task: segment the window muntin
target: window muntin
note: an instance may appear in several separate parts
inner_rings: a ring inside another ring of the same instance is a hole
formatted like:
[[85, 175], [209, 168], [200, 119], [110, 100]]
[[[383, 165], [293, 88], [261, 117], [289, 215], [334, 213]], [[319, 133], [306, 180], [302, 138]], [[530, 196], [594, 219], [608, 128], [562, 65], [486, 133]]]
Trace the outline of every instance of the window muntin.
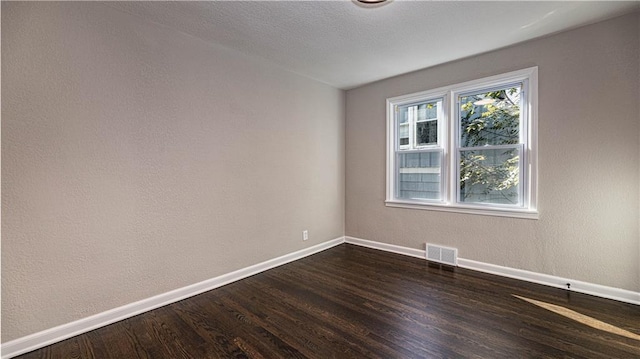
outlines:
[[[467, 82], [418, 93], [387, 99], [388, 117], [387, 198], [386, 202], [388, 206], [527, 218], [537, 218], [536, 203], [537, 193], [537, 67]], [[429, 107], [424, 105], [436, 102], [436, 106]]]

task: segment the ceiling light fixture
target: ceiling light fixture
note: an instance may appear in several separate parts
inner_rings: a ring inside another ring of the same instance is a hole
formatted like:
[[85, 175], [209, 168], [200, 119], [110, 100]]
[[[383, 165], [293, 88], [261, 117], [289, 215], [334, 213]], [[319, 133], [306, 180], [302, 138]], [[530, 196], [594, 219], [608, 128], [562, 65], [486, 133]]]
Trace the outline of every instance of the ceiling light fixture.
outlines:
[[365, 8], [375, 8], [379, 7], [384, 6], [392, 2], [394, 0], [352, 0], [353, 3], [360, 7]]

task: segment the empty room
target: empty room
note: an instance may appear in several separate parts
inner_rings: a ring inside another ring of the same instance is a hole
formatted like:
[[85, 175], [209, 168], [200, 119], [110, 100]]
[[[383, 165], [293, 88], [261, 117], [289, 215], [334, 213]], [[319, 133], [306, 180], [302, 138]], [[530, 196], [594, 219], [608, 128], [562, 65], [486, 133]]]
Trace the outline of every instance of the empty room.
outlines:
[[1, 1], [1, 358], [640, 358], [640, 1], [381, 1], [337, 0], [333, 1], [81, 2]]

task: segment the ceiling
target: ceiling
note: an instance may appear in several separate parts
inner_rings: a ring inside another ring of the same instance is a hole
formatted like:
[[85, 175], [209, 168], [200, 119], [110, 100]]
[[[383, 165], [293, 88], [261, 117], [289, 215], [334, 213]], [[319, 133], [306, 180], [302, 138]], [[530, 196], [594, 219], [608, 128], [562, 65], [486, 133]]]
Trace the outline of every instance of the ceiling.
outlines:
[[208, 41], [276, 64], [288, 70], [314, 79], [338, 88], [348, 89], [378, 80], [493, 50], [640, 9], [640, 2], [590, 2], [574, 1], [564, 2], [528, 1], [392, 1], [380, 6], [366, 8], [353, 0], [337, 1], [273, 1], [157, 2], [109, 2], [110, 6]]

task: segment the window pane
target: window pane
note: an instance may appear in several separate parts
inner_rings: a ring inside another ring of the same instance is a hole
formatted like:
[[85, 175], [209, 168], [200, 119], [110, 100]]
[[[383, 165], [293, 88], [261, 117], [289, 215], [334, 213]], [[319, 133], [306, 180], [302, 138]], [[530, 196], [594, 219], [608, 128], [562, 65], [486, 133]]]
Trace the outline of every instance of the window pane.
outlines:
[[400, 146], [410, 145], [409, 144], [409, 124], [407, 123], [408, 124], [403, 124], [399, 125], [399, 142]]
[[398, 123], [400, 124], [409, 123], [408, 108], [405, 106], [398, 108]]
[[506, 149], [474, 150], [460, 150], [460, 202], [472, 203], [519, 204], [519, 185], [520, 150], [516, 147]]
[[440, 185], [441, 177], [441, 151], [429, 151], [431, 152], [407, 153], [399, 153], [397, 159], [398, 166], [397, 181], [398, 185], [397, 190], [397, 197], [403, 199], [441, 199]]
[[472, 147], [488, 145], [496, 145], [515, 144], [519, 143], [520, 112], [521, 104], [520, 97], [522, 84], [518, 84], [493, 91], [485, 91], [459, 97], [460, 147]]
[[418, 122], [416, 125], [416, 138], [417, 146], [433, 145], [437, 144], [437, 131], [438, 133], [437, 124], [437, 120], [431, 120], [433, 121]]
[[439, 102], [431, 102], [433, 103], [428, 103], [426, 106], [426, 119], [435, 119], [438, 117], [437, 112], [437, 103]]
[[417, 106], [418, 112], [417, 122], [418, 121], [423, 121], [427, 119], [427, 104], [421, 104]]
[[437, 105], [439, 101], [434, 102], [423, 103], [416, 106], [417, 108], [417, 121], [422, 121], [430, 119], [437, 119]]

